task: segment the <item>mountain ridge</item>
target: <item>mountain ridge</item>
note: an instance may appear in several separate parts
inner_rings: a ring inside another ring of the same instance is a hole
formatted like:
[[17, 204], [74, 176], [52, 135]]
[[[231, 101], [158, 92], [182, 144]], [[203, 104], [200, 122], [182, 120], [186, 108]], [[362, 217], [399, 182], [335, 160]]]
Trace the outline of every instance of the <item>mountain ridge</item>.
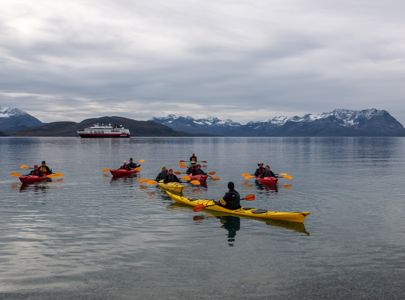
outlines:
[[278, 116], [271, 118], [266, 121], [251, 121], [244, 124], [228, 120], [222, 120], [215, 117], [195, 119], [189, 116], [183, 117], [184, 116], [168, 115], [167, 117], [155, 118], [152, 120], [168, 126], [174, 129], [190, 133], [210, 133], [214, 135], [237, 136], [386, 136], [405, 136], [405, 130], [401, 123], [399, 122], [386, 111], [372, 108], [361, 110], [337, 109], [330, 112], [326, 112], [318, 114], [306, 114], [302, 116], [296, 116], [290, 117], [282, 116]]

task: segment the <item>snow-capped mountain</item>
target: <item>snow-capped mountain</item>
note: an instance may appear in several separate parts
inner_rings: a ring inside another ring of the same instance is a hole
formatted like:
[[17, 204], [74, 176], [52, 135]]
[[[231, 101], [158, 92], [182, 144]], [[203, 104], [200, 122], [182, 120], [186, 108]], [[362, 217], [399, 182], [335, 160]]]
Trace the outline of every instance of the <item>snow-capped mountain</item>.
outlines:
[[189, 116], [184, 117], [171, 114], [166, 117], [154, 118], [153, 121], [170, 127], [176, 130], [194, 134], [226, 135], [232, 134], [240, 131], [243, 125], [228, 119], [224, 120], [215, 117], [203, 119], [203, 118], [195, 119]]
[[0, 131], [7, 134], [11, 134], [18, 131], [32, 128], [40, 126], [43, 124], [40, 120], [17, 108], [9, 107], [0, 107]]
[[292, 117], [280, 116], [274, 117], [266, 121], [252, 121], [245, 124], [238, 123], [231, 120], [221, 120], [217, 118], [199, 119], [195, 119], [189, 116], [185, 117], [172, 115], [162, 118], [155, 118], [154, 121], [168, 126], [176, 130], [180, 130], [192, 134], [204, 134], [231, 136], [337, 136], [357, 136], [404, 135], [405, 130], [402, 125], [385, 110], [369, 109], [359, 111], [344, 109], [337, 109], [331, 112], [316, 114], [306, 114], [303, 116], [296, 116]]

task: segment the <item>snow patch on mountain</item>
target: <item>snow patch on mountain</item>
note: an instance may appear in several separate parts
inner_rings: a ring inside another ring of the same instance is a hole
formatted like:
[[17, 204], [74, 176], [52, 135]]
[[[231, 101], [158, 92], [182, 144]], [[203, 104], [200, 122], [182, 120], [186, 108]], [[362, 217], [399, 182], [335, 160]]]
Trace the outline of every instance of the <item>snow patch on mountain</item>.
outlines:
[[8, 107], [1, 107], [0, 105], [0, 118], [7, 118], [26, 115], [28, 114], [18, 108]]

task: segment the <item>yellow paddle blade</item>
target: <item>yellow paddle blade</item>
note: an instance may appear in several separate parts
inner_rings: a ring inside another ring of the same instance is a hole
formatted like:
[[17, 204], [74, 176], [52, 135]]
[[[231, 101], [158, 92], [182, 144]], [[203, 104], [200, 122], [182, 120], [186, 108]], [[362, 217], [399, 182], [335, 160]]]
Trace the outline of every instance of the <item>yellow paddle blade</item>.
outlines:
[[243, 177], [247, 180], [252, 179], [256, 178], [255, 177], [249, 174], [242, 174], [242, 178]]
[[139, 161], [138, 159], [138, 163], [144, 163], [145, 160], [144, 159], [140, 159]]
[[217, 173], [214, 171], [212, 171], [207, 173], [210, 175], [215, 175]]
[[294, 177], [286, 173], [280, 173], [279, 176], [283, 178], [288, 180], [292, 180], [293, 178]]
[[178, 175], [182, 174], [182, 172], [180, 171], [174, 171], [175, 174]]
[[183, 162], [179, 162], [179, 167], [182, 168], [187, 168], [187, 165]]
[[293, 176], [289, 175], [291, 174], [285, 173], [279, 173], [279, 176], [286, 179], [290, 180], [293, 179]]
[[108, 168], [103, 168], [102, 171], [104, 172], [108, 172], [111, 170]]
[[64, 175], [65, 174], [59, 172], [57, 173], [47, 175], [48, 178], [52, 178], [63, 177]]
[[201, 185], [200, 181], [197, 180], [193, 180], [189, 182], [193, 185]]
[[186, 181], [190, 181], [192, 179], [190, 177], [186, 175], [186, 176], [181, 177], [182, 179]]
[[144, 183], [150, 180], [151, 179], [145, 178], [139, 178], [138, 181], [140, 183]]
[[153, 185], [157, 184], [157, 182], [153, 180], [148, 180], [146, 183], [149, 185]]
[[221, 178], [217, 176], [213, 176], [209, 177], [211, 178], [211, 180], [217, 181], [215, 180], [220, 180]]
[[21, 166], [20, 164], [20, 168], [23, 169], [27, 169], [31, 168], [27, 165], [22, 164]]
[[139, 171], [138, 172], [142, 170], [142, 167], [138, 167], [133, 170]]
[[21, 174], [16, 172], [12, 172], [8, 175], [15, 177], [19, 177], [23, 175]]
[[248, 176], [253, 176], [249, 173], [241, 173], [242, 178], [243, 177]]

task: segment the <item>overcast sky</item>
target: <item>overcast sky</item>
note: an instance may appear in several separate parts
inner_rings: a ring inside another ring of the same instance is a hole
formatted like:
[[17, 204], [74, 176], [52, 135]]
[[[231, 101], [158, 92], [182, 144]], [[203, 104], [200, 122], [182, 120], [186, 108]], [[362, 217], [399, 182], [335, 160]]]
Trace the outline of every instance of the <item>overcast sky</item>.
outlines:
[[262, 1], [210, 0], [72, 0], [66, 1], [44, 0], [0, 0], [0, 105], [12, 105], [25, 110], [44, 121], [67, 120], [79, 121], [85, 118], [107, 115], [117, 115], [141, 119], [147, 119], [172, 113], [196, 116], [217, 116], [238, 121], [264, 120], [276, 115], [298, 115], [310, 112], [322, 112], [340, 108], [360, 109], [373, 107], [387, 110], [405, 125], [405, 1], [382, 0], [268, 0]]

